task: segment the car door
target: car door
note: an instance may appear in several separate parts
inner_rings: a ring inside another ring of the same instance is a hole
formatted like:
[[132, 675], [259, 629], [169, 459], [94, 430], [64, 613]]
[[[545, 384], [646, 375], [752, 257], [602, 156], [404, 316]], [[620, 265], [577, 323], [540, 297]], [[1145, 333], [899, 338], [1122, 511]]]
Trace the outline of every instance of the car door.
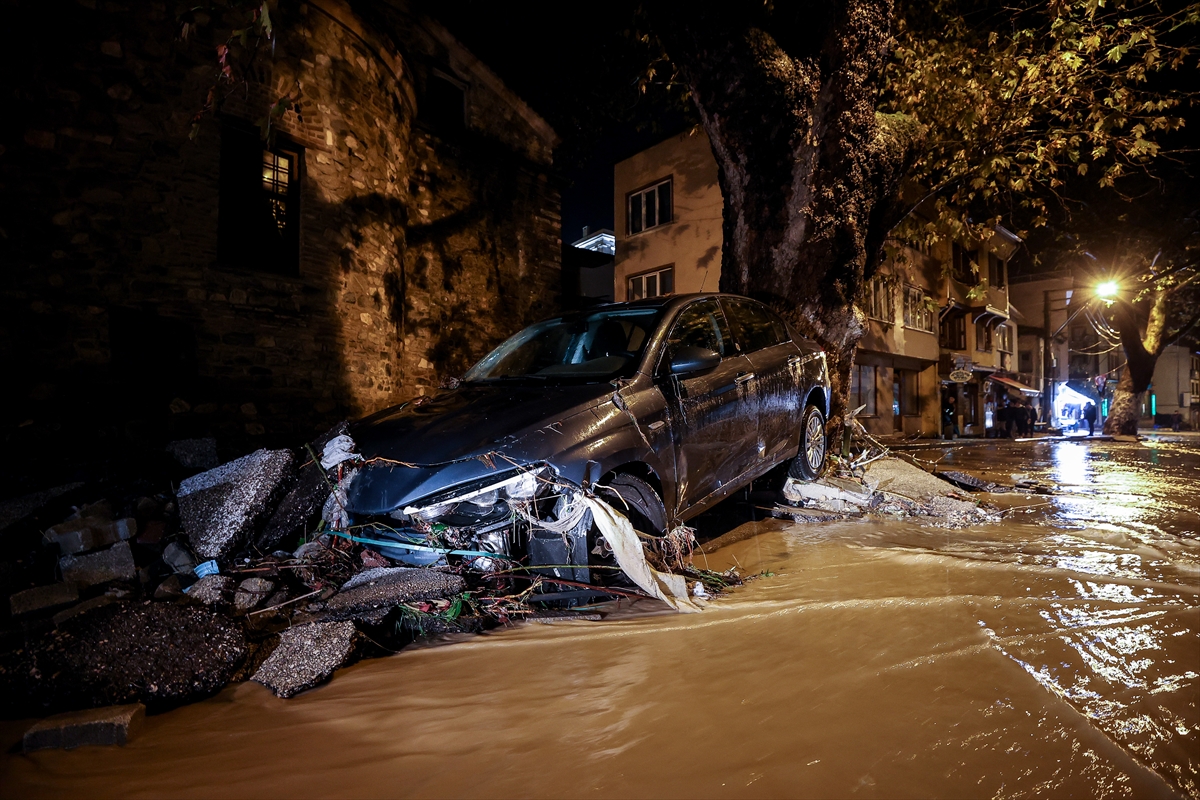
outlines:
[[785, 325], [776, 315], [760, 303], [745, 298], [722, 298], [721, 302], [741, 352], [749, 360], [753, 377], [747, 386], [757, 398], [758, 422], [754, 453], [763, 469], [789, 455], [798, 442], [800, 421], [804, 403], [800, 384], [801, 370], [797, 368], [802, 356], [800, 348], [793, 343]]
[[[757, 402], [747, 385], [751, 367], [748, 359], [736, 351], [727, 322], [716, 298], [709, 298], [687, 305], [676, 318], [667, 339], [657, 373], [672, 410], [672, 423], [676, 460], [678, 508], [684, 510], [716, 492], [747, 469], [754, 455], [757, 426]], [[670, 362], [675, 352], [686, 345], [717, 351], [723, 358], [717, 367], [704, 372], [679, 376], [670, 375]]]

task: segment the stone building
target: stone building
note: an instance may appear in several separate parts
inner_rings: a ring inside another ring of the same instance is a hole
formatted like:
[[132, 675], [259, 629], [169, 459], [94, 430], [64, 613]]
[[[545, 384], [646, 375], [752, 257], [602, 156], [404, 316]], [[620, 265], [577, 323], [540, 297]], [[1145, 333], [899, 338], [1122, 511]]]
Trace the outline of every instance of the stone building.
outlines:
[[[8, 49], [12, 96], [0, 127], [0, 297], [0, 357], [6, 366], [5, 423], [44, 419], [52, 414], [99, 417], [141, 403], [146, 418], [165, 413], [170, 436], [202, 430], [290, 440], [337, 417], [363, 414], [431, 390], [520, 327], [557, 309], [560, 283], [559, 195], [552, 169], [554, 130], [417, 4], [393, 0], [352, 6], [344, 0], [281, 1], [273, 11], [274, 41], [262, 47], [244, 82], [216, 84], [217, 49], [248, 16], [232, 11], [179, 18], [173, 4], [77, 0], [56, 10], [52, 30], [31, 19], [29, 4], [4, 3], [11, 29], [34, 31]], [[215, 84], [217, 103], [194, 129], [192, 122]], [[263, 141], [261, 125], [277, 103], [270, 139]]]

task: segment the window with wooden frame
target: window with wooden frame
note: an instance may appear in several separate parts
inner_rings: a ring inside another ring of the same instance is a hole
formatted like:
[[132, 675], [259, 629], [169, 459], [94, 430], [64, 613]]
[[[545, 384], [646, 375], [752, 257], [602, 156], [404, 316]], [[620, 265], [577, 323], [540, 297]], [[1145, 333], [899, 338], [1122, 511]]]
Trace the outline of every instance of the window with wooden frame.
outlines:
[[1006, 284], [1006, 262], [995, 253], [989, 251], [987, 255], [988, 267], [988, 278], [989, 286], [996, 288], [1003, 288]]
[[633, 235], [649, 229], [664, 225], [673, 221], [673, 178], [666, 178], [629, 194], [626, 199], [627, 213], [627, 235]]
[[956, 242], [952, 245], [952, 255], [951, 274], [954, 279], [964, 284], [973, 285], [978, 284], [978, 250], [969, 250]]
[[218, 259], [221, 266], [288, 275], [299, 274], [300, 210], [300, 192], [302, 179], [303, 149], [280, 139], [270, 146], [263, 142], [256, 129], [236, 121], [227, 121], [222, 128], [218, 215]]
[[966, 326], [965, 313], [961, 311], [951, 311], [941, 320], [939, 328], [939, 342], [942, 347], [954, 350], [966, 350]]
[[674, 292], [673, 265], [657, 268], [657, 269], [631, 276], [627, 280], [627, 292], [626, 299], [631, 301], [671, 294]]
[[930, 306], [929, 299], [925, 292], [919, 288], [907, 285], [904, 289], [904, 323], [907, 328], [918, 330], [930, 333], [934, 333], [934, 313]]
[[869, 317], [888, 323], [893, 323], [895, 319], [895, 307], [893, 287], [889, 281], [882, 277], [876, 277], [870, 281], [867, 288], [866, 309]]
[[995, 335], [996, 348], [1000, 351], [1007, 353], [1013, 353], [1012, 328], [1007, 324], [1000, 324], [996, 326]]
[[981, 320], [975, 323], [975, 350], [981, 352], [991, 352], [993, 349], [993, 329], [991, 325], [985, 321]]

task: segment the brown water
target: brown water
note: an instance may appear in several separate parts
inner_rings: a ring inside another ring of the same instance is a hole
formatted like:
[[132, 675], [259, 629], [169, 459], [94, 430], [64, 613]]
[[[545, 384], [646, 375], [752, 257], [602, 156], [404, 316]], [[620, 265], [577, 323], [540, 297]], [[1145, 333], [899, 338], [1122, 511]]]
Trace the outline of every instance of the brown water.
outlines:
[[[771, 572], [692, 616], [623, 608], [602, 622], [520, 626], [448, 645], [414, 649], [340, 671], [330, 685], [284, 702], [253, 682], [231, 687], [212, 700], [148, 719], [140, 737], [123, 749], [88, 748], [1, 757], [2, 795], [228, 796], [843, 797], [1200, 796], [1200, 514], [1200, 437], [1141, 444], [1011, 444], [919, 453], [953, 467], [1055, 479], [1072, 493], [1050, 498], [999, 496], [1010, 510], [1004, 523], [956, 532], [922, 527], [906, 520], [797, 525], [780, 521], [744, 522], [719, 540], [708, 564]], [[719, 515], [699, 522], [712, 531], [725, 524]]]

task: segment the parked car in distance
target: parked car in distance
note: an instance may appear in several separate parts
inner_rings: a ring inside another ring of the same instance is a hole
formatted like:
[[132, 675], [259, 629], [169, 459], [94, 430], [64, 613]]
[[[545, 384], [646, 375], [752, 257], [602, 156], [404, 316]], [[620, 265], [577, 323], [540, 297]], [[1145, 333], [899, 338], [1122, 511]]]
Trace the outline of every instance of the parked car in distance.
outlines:
[[536, 323], [511, 337], [471, 368], [456, 387], [376, 413], [352, 426], [351, 432], [367, 462], [348, 487], [347, 511], [379, 541], [394, 542], [383, 554], [409, 563], [434, 564], [454, 548], [479, 570], [493, 568], [502, 558], [521, 558], [559, 577], [588, 582], [588, 565], [606, 554], [589, 519], [570, 531], [554, 530], [571, 487], [599, 494], [647, 534], [660, 534], [700, 513], [777, 466], [791, 460], [790, 475], [815, 480], [824, 468], [830, 391], [824, 352], [759, 302], [730, 294], [672, 296], [599, 306]]

